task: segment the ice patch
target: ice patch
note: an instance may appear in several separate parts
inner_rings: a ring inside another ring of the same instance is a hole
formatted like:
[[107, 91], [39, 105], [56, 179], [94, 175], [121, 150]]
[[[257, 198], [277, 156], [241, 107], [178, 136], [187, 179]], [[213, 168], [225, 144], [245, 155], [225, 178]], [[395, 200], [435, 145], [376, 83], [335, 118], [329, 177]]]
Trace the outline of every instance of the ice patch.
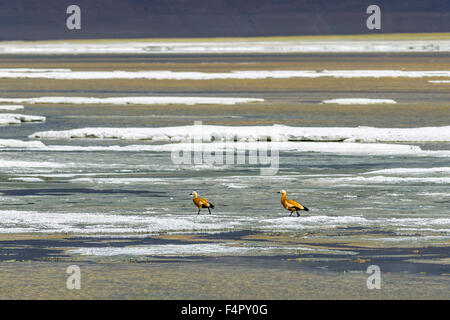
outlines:
[[220, 230], [231, 230], [237, 225], [241, 223], [238, 219], [226, 219], [218, 220], [217, 217], [205, 215], [164, 215], [166, 216], [156, 215], [152, 212], [137, 215], [127, 214], [84, 213], [44, 212], [26, 211], [4, 210], [0, 210], [1, 221], [0, 222], [0, 233], [10, 233], [10, 229], [22, 228], [24, 232], [61, 233], [90, 234], [108, 234], [141, 233], [194, 231], [198, 232]]
[[368, 184], [394, 184], [413, 183], [436, 184], [446, 184], [450, 183], [450, 177], [403, 177], [381, 176], [372, 176], [368, 177], [357, 176], [353, 177], [331, 178], [321, 178], [313, 179], [317, 182], [322, 183], [322, 182], [329, 183], [335, 183], [340, 184], [345, 183]]
[[47, 119], [46, 118], [42, 116], [30, 116], [28, 115], [16, 114], [0, 113], [0, 125], [9, 124], [19, 124], [23, 122], [43, 122]]
[[11, 111], [20, 110], [24, 109], [24, 106], [22, 105], [0, 105], [0, 110], [4, 110]]
[[200, 128], [193, 126], [163, 127], [155, 128], [87, 128], [59, 131], [50, 131], [36, 132], [28, 137], [32, 138], [53, 139], [68, 139], [72, 138], [85, 139], [97, 138], [102, 139], [119, 139], [165, 141], [176, 142], [191, 141], [195, 138], [201, 138], [203, 142], [218, 141], [265, 141], [269, 138], [276, 137], [281, 141], [309, 141], [332, 142], [450, 142], [450, 126], [410, 128], [385, 128], [363, 127], [291, 127], [282, 125], [266, 126], [218, 126], [204, 125]]
[[264, 250], [265, 251], [272, 249], [271, 247], [259, 248], [232, 246], [217, 244], [198, 244], [176, 245], [168, 245], [137, 246], [131, 247], [125, 247], [113, 248], [109, 247], [93, 248], [89, 247], [85, 248], [79, 248], [72, 250], [68, 250], [68, 254], [76, 254], [94, 256], [106, 256], [129, 255], [135, 256], [146, 255], [195, 255], [228, 254], [241, 254]]
[[334, 227], [342, 225], [366, 225], [371, 224], [369, 220], [365, 218], [357, 216], [344, 216], [338, 217], [318, 215], [316, 216], [305, 216], [300, 219], [292, 219], [292, 217], [286, 216], [279, 218], [264, 219], [260, 222], [266, 224], [262, 229], [269, 229], [273, 228], [275, 230], [281, 229], [284, 230], [309, 229], [313, 228], [314, 229], [328, 227]]
[[326, 229], [340, 227], [376, 227], [387, 228], [392, 227], [396, 228], [411, 227], [416, 231], [420, 231], [424, 228], [434, 228], [433, 231], [440, 230], [443, 228], [450, 226], [450, 218], [377, 218], [373, 219], [359, 216], [333, 216], [317, 215], [315, 216], [304, 216], [299, 219], [286, 216], [280, 218], [262, 219], [261, 222], [265, 224], [260, 229], [267, 230], [273, 230], [284, 231], [295, 230]]
[[159, 214], [154, 211], [136, 214], [91, 213], [75, 212], [47, 212], [4, 210], [0, 210], [0, 233], [23, 232], [86, 234], [93, 235], [148, 234], [190, 232], [206, 232], [240, 230], [284, 231], [297, 230], [333, 229], [337, 227], [347, 227], [351, 226], [362, 227], [399, 228], [412, 228], [418, 231], [427, 228], [433, 231], [446, 229], [450, 229], [450, 218], [419, 217], [415, 218], [370, 218], [359, 216], [304, 215], [300, 218], [285, 216], [284, 212], [282, 217], [270, 217], [266, 215], [249, 217], [222, 212], [218, 215], [174, 214]]
[[441, 84], [450, 84], [450, 80], [429, 80], [428, 82], [430, 83]]
[[247, 98], [212, 97], [163, 97], [142, 96], [138, 97], [110, 97], [106, 98], [84, 97], [48, 97], [26, 98], [0, 98], [0, 102], [9, 103], [43, 104], [78, 104], [123, 105], [157, 105], [162, 104], [166, 105], [171, 104], [180, 104], [187, 105], [208, 104], [233, 105], [240, 103], [263, 102], [265, 99]]
[[42, 142], [38, 141], [26, 141], [11, 139], [0, 139], [0, 148], [45, 148], [46, 146]]
[[21, 69], [0, 69], [0, 78], [11, 79], [44, 79], [67, 80], [94, 80], [117, 79], [136, 79], [159, 80], [215, 80], [234, 79], [257, 80], [266, 79], [311, 78], [333, 77], [334, 78], [372, 78], [401, 77], [412, 78], [435, 77], [450, 77], [450, 71], [415, 71], [393, 70], [323, 70], [319, 71], [313, 70], [235, 70], [228, 72], [176, 72], [168, 70], [148, 71], [143, 70], [139, 71], [74, 71], [62, 69], [51, 69], [40, 71], [33, 71], [29, 69], [25, 71], [21, 71]]
[[70, 182], [81, 183], [104, 184], [122, 184], [126, 185], [133, 184], [159, 184], [157, 185], [165, 184], [169, 184], [172, 179], [168, 178], [164, 179], [160, 178], [78, 178], [74, 179], [71, 179]]
[[400, 236], [396, 237], [393, 237], [389, 238], [383, 237], [385, 238], [375, 238], [367, 239], [372, 241], [391, 242], [396, 242], [394, 243], [403, 242], [412, 242], [416, 243], [421, 242], [432, 241], [436, 242], [438, 240], [448, 240], [449, 236], [423, 236], [419, 237], [415, 236], [405, 236], [401, 237]]
[[261, 150], [265, 148], [269, 151], [271, 150], [299, 152], [317, 152], [332, 153], [355, 154], [393, 155], [402, 154], [419, 154], [427, 151], [422, 151], [420, 147], [411, 145], [391, 144], [371, 144], [357, 143], [309, 142], [252, 142], [248, 143], [242, 142], [234, 142], [228, 143], [214, 142], [212, 143], [195, 144], [185, 143], [178, 143], [159, 145], [139, 145], [117, 146], [87, 146], [89, 147], [77, 146], [51, 145], [42, 147], [42, 150], [60, 152], [81, 151], [85, 152], [94, 151], [129, 152], [163, 152], [200, 150], [201, 151], [222, 152], [250, 150]]
[[32, 177], [13, 177], [15, 178], [10, 178], [7, 180], [14, 181], [31, 182], [44, 182], [44, 180], [40, 178]]
[[105, 256], [128, 255], [136, 256], [137, 255], [193, 255], [219, 253], [235, 253], [240, 251], [248, 252], [247, 248], [232, 247], [216, 244], [197, 244], [195, 245], [167, 245], [151, 246], [135, 247], [113, 248], [80, 248], [72, 250], [68, 250], [68, 254], [76, 254], [92, 256]]
[[431, 174], [450, 173], [450, 167], [435, 167], [433, 168], [397, 168], [385, 169], [373, 171], [366, 172], [365, 174], [406, 174], [411, 175]]
[[425, 196], [436, 197], [441, 198], [446, 197], [450, 197], [450, 193], [436, 192], [425, 192], [421, 193], [418, 193], [418, 195]]
[[398, 103], [394, 100], [390, 99], [375, 99], [355, 98], [348, 98], [346, 99], [339, 99], [323, 100], [322, 103], [326, 104], [330, 104], [351, 105], [359, 105], [378, 104], [394, 104]]
[[249, 186], [241, 184], [235, 184], [231, 183], [229, 184], [224, 184], [224, 186], [228, 187], [226, 188], [235, 189], [241, 189], [248, 188]]
[[164, 245], [131, 246], [129, 247], [84, 247], [66, 251], [69, 254], [75, 254], [93, 256], [116, 256], [120, 255], [131, 256], [164, 255], [171, 256], [190, 255], [188, 256], [203, 255], [230, 255], [257, 254], [262, 251], [265, 254], [270, 251], [286, 251], [297, 252], [302, 251], [333, 254], [355, 254], [357, 252], [322, 249], [315, 249], [307, 247], [286, 247], [254, 246], [239, 246], [216, 244], [203, 244], [172, 245], [168, 244]]
[[[450, 157], [450, 151], [445, 150], [437, 151], [422, 150], [419, 146], [398, 144], [374, 143], [358, 143], [348, 142], [344, 143], [336, 142], [271, 142], [218, 142], [197, 144], [195, 143], [175, 143], [159, 145], [150, 145], [102, 146], [45, 145], [40, 142], [34, 142], [15, 140], [0, 140], [0, 148], [15, 148], [19, 149], [34, 148], [38, 148], [43, 151], [60, 152], [172, 152], [187, 152], [191, 151], [222, 152], [225, 158], [228, 153], [233, 154], [238, 151], [253, 150], [263, 150], [285, 152], [307, 152], [330, 153], [352, 155], [409, 155], [435, 157]], [[214, 169], [218, 170], [227, 168], [226, 166], [217, 164], [216, 166], [210, 165], [197, 165], [189, 169], [191, 170]], [[50, 137], [56, 139], [60, 133], [53, 135], [54, 132], [48, 132], [51, 134], [44, 133], [43, 138], [49, 139]], [[39, 132], [34, 134], [36, 138], [42, 134]], [[59, 137], [64, 139], [68, 137], [64, 135]]]
[[254, 40], [238, 39], [234, 41], [188, 41], [184, 42], [158, 41], [115, 41], [97, 42], [93, 41], [79, 42], [56, 41], [51, 43], [47, 42], [6, 42], [0, 43], [0, 54], [23, 54], [42, 55], [67, 54], [71, 55], [86, 54], [187, 54], [250, 53], [281, 53], [348, 52], [450, 52], [450, 41], [446, 40], [320, 40], [305, 40], [297, 39], [277, 41], [268, 39], [264, 41]]

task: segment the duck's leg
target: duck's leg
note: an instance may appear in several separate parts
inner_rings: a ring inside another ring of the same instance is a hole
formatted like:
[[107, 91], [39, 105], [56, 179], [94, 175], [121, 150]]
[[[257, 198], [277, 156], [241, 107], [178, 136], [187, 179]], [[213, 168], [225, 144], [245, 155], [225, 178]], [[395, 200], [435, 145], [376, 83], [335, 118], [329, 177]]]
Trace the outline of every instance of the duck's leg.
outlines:
[[290, 215], [291, 217], [293, 212], [291, 211], [290, 211], [291, 212]]
[[211, 211], [209, 207], [208, 208], [209, 214], [211, 214]]
[[198, 216], [200, 214], [200, 210], [202, 209], [199, 208], [198, 212]]
[[296, 210], [297, 216], [300, 216], [299, 212]]

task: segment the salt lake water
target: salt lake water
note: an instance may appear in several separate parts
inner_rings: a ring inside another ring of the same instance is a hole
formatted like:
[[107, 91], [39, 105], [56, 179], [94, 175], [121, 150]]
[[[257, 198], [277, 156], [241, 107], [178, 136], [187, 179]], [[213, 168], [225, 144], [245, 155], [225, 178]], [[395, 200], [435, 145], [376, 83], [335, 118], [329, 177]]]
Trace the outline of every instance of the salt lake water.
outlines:
[[[331, 240], [338, 235], [330, 231], [338, 229], [365, 228], [379, 232], [381, 236], [374, 236], [369, 240], [384, 246], [448, 243], [450, 236], [450, 164], [449, 126], [433, 126], [435, 138], [426, 138], [425, 129], [405, 142], [405, 135], [397, 136], [388, 129], [404, 127], [393, 120], [385, 125], [385, 141], [355, 139], [347, 141], [329, 138], [335, 127], [356, 128], [358, 123], [351, 126], [327, 122], [317, 128], [313, 136], [299, 140], [287, 137], [280, 145], [277, 172], [272, 175], [260, 175], [265, 164], [233, 163], [217, 164], [176, 164], [171, 157], [174, 143], [189, 143], [190, 139], [158, 139], [115, 136], [103, 139], [95, 134], [98, 128], [120, 128], [127, 134], [127, 128], [159, 128], [171, 132], [180, 131], [180, 121], [185, 125], [193, 125], [194, 120], [201, 120], [205, 126], [215, 122], [230, 129], [246, 155], [262, 144], [255, 135], [262, 121], [272, 120], [281, 126], [290, 115], [282, 110], [256, 116], [248, 115], [245, 110], [247, 104], [241, 100], [243, 112], [229, 112], [225, 118], [196, 112], [197, 105], [190, 106], [192, 113], [156, 113], [149, 107], [132, 108], [128, 105], [100, 106], [91, 101], [87, 107], [56, 103], [30, 104], [23, 100], [24, 110], [4, 111], [46, 117], [45, 121], [0, 126], [0, 176], [0, 234], [38, 233], [101, 237], [131, 237], [178, 233], [212, 233], [228, 231], [301, 232], [305, 237]], [[77, 248], [72, 253], [91, 255], [239, 254], [276, 251], [281, 249], [257, 244], [238, 248], [219, 243], [212, 245], [167, 245], [115, 249], [99, 248]], [[288, 198], [296, 200], [311, 209], [300, 217], [290, 217], [280, 204], [279, 189], [287, 190]], [[194, 190], [216, 205], [211, 216], [204, 209], [199, 216], [189, 196]], [[31, 89], [20, 92], [0, 91], [1, 98], [16, 97], [43, 97], [50, 93]], [[270, 107], [272, 97], [267, 93], [249, 92], [238, 97], [258, 99]], [[81, 138], [63, 134], [63, 130], [89, 128]], [[217, 138], [204, 142], [214, 150], [218, 150]], [[448, 91], [436, 93], [436, 102], [449, 97]], [[294, 126], [278, 128], [279, 133], [308, 126]], [[233, 119], [246, 122], [237, 129], [233, 127]], [[115, 96], [131, 96], [116, 88]], [[79, 89], [75, 96], [93, 96]], [[286, 103], [291, 102], [293, 93], [287, 93]], [[312, 100], [316, 100], [321, 93], [315, 93]], [[260, 102], [250, 102], [249, 109]], [[317, 103], [330, 97], [325, 94]], [[97, 93], [103, 98], [108, 93]], [[362, 133], [372, 130], [361, 128]], [[286, 247], [286, 251], [299, 249]], [[16, 101], [4, 101], [9, 105]], [[62, 94], [55, 91], [49, 95]]]

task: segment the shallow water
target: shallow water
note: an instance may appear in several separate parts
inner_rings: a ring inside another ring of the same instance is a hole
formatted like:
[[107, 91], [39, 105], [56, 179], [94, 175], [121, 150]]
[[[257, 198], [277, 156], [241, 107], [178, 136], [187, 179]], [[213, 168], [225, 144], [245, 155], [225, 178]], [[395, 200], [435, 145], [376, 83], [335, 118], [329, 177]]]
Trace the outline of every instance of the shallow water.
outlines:
[[[280, 170], [275, 176], [262, 176], [258, 165], [233, 165], [211, 166], [204, 164], [193, 166], [172, 164], [169, 152], [61, 151], [43, 151], [26, 149], [2, 150], [2, 163], [0, 167], [1, 199], [2, 203], [0, 233], [18, 233], [29, 232], [101, 235], [115, 235], [156, 234], [170, 232], [211, 232], [236, 230], [285, 231], [325, 232], [340, 227], [365, 227], [394, 232], [393, 237], [372, 240], [389, 243], [399, 241], [410, 244], [441, 243], [450, 238], [450, 220], [448, 213], [450, 198], [448, 187], [450, 176], [447, 157], [397, 156], [357, 155], [305, 152], [280, 152]], [[290, 216], [281, 206], [277, 190], [286, 189], [289, 196], [311, 209], [299, 218]], [[205, 210], [198, 216], [189, 195], [193, 189], [216, 205], [211, 216]]]
[[[332, 241], [340, 236], [333, 232], [339, 228], [367, 228], [381, 233], [369, 240], [384, 246], [401, 245], [446, 244], [450, 239], [449, 192], [450, 172], [447, 156], [407, 154], [390, 154], [323, 152], [279, 151], [279, 171], [274, 176], [262, 176], [260, 170], [264, 165], [245, 164], [209, 165], [174, 165], [169, 151], [139, 151], [91, 150], [86, 147], [103, 146], [152, 145], [151, 141], [75, 139], [71, 140], [41, 140], [48, 146], [65, 146], [58, 149], [2, 148], [0, 152], [0, 232], [9, 234], [28, 233], [83, 235], [106, 237], [111, 236], [142, 236], [172, 233], [197, 233], [248, 230], [271, 232], [300, 232], [306, 237]], [[244, 106], [241, 113], [234, 111], [219, 115], [209, 112], [204, 115], [195, 113], [197, 106], [190, 106], [192, 114], [172, 110], [165, 113], [157, 108], [114, 106], [31, 105], [20, 113], [47, 116], [46, 123], [0, 127], [0, 138], [28, 140], [28, 136], [37, 131], [60, 130], [89, 127], [152, 127], [191, 124], [196, 119], [231, 125], [236, 118], [245, 121], [245, 125], [257, 125], [262, 121], [282, 122], [291, 117], [290, 113], [277, 108], [266, 113], [250, 112]], [[281, 252], [279, 247], [252, 245], [238, 248], [221, 243], [207, 246], [179, 245], [164, 245], [113, 250], [102, 248], [88, 250], [82, 247], [71, 253], [92, 255], [237, 254]], [[287, 190], [289, 198], [295, 199], [311, 209], [298, 218], [290, 215], [280, 204], [279, 189]], [[198, 216], [189, 194], [193, 189], [216, 205], [211, 216], [204, 210]], [[277, 102], [303, 104], [291, 94], [282, 97], [282, 90], [271, 95], [254, 92], [243, 96], [266, 99], [265, 105], [270, 106], [274, 95]], [[409, 143], [425, 150], [450, 150], [449, 142], [434, 143]], [[429, 103], [441, 103], [450, 97], [448, 92], [435, 92], [426, 96]], [[26, 89], [14, 95], [33, 96], [44, 96], [48, 94], [46, 90]], [[390, 127], [404, 127], [404, 116], [398, 114], [386, 124]], [[334, 122], [327, 118], [323, 126], [349, 126], [343, 121]], [[396, 92], [394, 96], [412, 98], [405, 92]], [[428, 124], [443, 120], [436, 118], [427, 118]], [[127, 92], [114, 89], [116, 95], [127, 95]], [[299, 248], [284, 247], [282, 251], [299, 250]], [[316, 100], [322, 94], [317, 91], [312, 94]], [[370, 112], [364, 117], [372, 122]], [[12, 92], [1, 92], [6, 97]], [[89, 90], [84, 96], [93, 95]], [[328, 98], [329, 94], [317, 100]]]

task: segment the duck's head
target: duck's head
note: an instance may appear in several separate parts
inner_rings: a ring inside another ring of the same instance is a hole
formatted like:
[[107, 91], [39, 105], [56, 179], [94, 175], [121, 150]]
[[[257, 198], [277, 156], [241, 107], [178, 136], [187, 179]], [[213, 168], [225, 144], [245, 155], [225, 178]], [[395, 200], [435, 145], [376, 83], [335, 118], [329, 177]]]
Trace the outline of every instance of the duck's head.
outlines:
[[285, 195], [286, 195], [286, 191], [282, 189], [282, 191], [281, 189], [278, 193]]
[[196, 191], [192, 191], [192, 193], [190, 195], [194, 198], [196, 198], [198, 196]]

